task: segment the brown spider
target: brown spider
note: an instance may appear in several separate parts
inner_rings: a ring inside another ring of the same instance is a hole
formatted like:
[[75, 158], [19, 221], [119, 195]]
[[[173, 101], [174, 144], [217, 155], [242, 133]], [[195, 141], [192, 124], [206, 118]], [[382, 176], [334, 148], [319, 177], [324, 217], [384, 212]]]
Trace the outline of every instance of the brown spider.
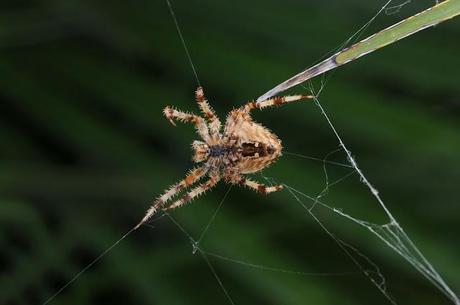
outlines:
[[[223, 134], [221, 134], [221, 122], [206, 100], [202, 89], [200, 86], [196, 91], [196, 99], [204, 117], [180, 111], [168, 106], [164, 110], [164, 114], [171, 123], [175, 126], [174, 119], [195, 124], [198, 135], [204, 140], [191, 143], [194, 151], [193, 161], [197, 163], [204, 162], [202, 166], [192, 169], [185, 179], [174, 185], [155, 201], [146, 213], [143, 219], [136, 227], [137, 228], [153, 216], [159, 209], [168, 210], [180, 207], [213, 187], [222, 179], [227, 183], [244, 185], [256, 191], [266, 194], [283, 189], [283, 185], [273, 186], [267, 186], [244, 177], [244, 175], [257, 172], [267, 167], [282, 155], [282, 145], [278, 137], [265, 127], [253, 121], [250, 115], [251, 110], [264, 108], [300, 100], [314, 98], [311, 96], [297, 95], [271, 98], [261, 102], [249, 102], [245, 106], [232, 110], [227, 118]], [[207, 173], [209, 180], [188, 192], [181, 198], [167, 207], [163, 208], [166, 203], [181, 191], [203, 178]]]

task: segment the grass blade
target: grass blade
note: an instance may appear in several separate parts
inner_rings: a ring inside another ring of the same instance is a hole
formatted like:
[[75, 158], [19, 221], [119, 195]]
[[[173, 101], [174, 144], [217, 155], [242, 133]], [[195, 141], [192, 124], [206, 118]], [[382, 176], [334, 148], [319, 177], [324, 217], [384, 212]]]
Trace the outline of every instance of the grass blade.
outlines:
[[292, 87], [335, 68], [352, 61], [358, 58], [413, 34], [420, 31], [450, 19], [460, 14], [460, 0], [446, 0], [428, 9], [401, 21], [339, 52], [316, 65], [307, 69], [278, 85], [261, 96], [257, 99], [258, 103]]

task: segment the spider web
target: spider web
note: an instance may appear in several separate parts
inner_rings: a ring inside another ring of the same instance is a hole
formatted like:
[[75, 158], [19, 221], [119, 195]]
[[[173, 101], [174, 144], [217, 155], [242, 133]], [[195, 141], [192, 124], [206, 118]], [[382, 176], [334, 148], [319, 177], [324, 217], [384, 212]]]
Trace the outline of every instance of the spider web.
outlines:
[[[308, 210], [312, 217], [316, 218], [311, 212], [311, 208], [307, 208], [301, 199], [303, 197], [330, 209], [334, 212], [367, 229], [385, 243], [389, 247], [404, 258], [407, 261], [444, 294], [455, 304], [460, 304], [460, 300], [423, 254], [412, 241], [389, 210], [381, 198], [377, 189], [372, 185], [359, 167], [354, 157], [343, 141], [318, 99], [317, 98], [316, 104], [325, 118], [346, 154], [348, 160], [359, 176], [360, 180], [369, 190], [375, 199], [384, 211], [388, 218], [388, 222], [382, 225], [356, 218], [338, 209], [334, 208], [319, 201], [318, 197], [314, 198], [290, 187], [289, 188], [290, 192], [293, 196], [302, 206]], [[379, 283], [370, 277], [371, 281], [387, 296], [392, 303], [395, 303], [386, 292], [384, 279]], [[338, 240], [339, 245], [344, 242]], [[335, 238], [332, 232], [331, 237]]]
[[[311, 81], [308, 88], [302, 86], [315, 96], [315, 103], [320, 112], [327, 122], [339, 144], [339, 148], [327, 154], [324, 159], [316, 158], [288, 152], [284, 154], [323, 162], [325, 181], [325, 187], [318, 195], [314, 196], [307, 195], [291, 186], [284, 184], [291, 195], [302, 207], [337, 244], [363, 273], [392, 304], [397, 304], [387, 290], [385, 278], [377, 265], [368, 257], [362, 253], [356, 248], [337, 237], [314, 213], [314, 209], [318, 206], [325, 208], [341, 216], [366, 229], [381, 240], [391, 249], [400, 255], [455, 304], [460, 304], [460, 300], [405, 232], [382, 200], [377, 189], [372, 185], [359, 166], [351, 151], [346, 145], [320, 102], [319, 97], [332, 73], [328, 73], [328, 79], [323, 75], [321, 81], [321, 86], [319, 90], [315, 90]], [[378, 224], [357, 218], [319, 200], [328, 193], [330, 188], [354, 174], [358, 174], [360, 181], [364, 184], [386, 214], [388, 221], [383, 224]], [[204, 250], [199, 244], [214, 220], [230, 190], [229, 189], [209, 222], [201, 234], [198, 240], [194, 239], [177, 221], [168, 214], [169, 219], [188, 237], [193, 246], [193, 253], [199, 252], [208, 265], [230, 303], [235, 304], [210, 262], [208, 256], [232, 263], [263, 270], [303, 275], [333, 275], [329, 273], [314, 274], [262, 265], [228, 257]], [[332, 54], [357, 41], [366, 30], [382, 13], [389, 15], [399, 13], [403, 7], [413, 1], [409, 0], [393, 5], [393, 0], [389, 0], [382, 6], [372, 18], [361, 27], [349, 38], [332, 51], [321, 58], [318, 62]], [[170, 0], [166, 0], [182, 43], [198, 84], [200, 83], [196, 70], [177, 21]], [[330, 182], [326, 168], [327, 164], [351, 168], [350, 172], [338, 179]], [[345, 164], [327, 160], [329, 157], [339, 151], [344, 152], [349, 163]], [[272, 185], [276, 184], [273, 178], [262, 176], [265, 180]], [[336, 275], [342, 275], [348, 273], [337, 273]], [[310, 206], [305, 202], [311, 201]]]
[[[320, 102], [319, 97], [333, 73], [329, 72], [327, 76], [322, 76], [320, 90], [315, 90], [312, 81], [304, 88], [316, 96], [315, 104], [327, 123], [337, 141], [339, 146], [321, 158], [313, 157], [291, 152], [283, 152], [288, 157], [305, 159], [322, 164], [324, 175], [324, 188], [316, 195], [309, 195], [288, 184], [283, 183], [294, 202], [298, 203], [308, 217], [314, 220], [319, 226], [338, 246], [354, 264], [358, 267], [359, 271], [328, 272], [308, 272], [255, 263], [245, 259], [226, 256], [205, 248], [201, 243], [211, 228], [233, 188], [229, 187], [223, 198], [197, 238], [193, 237], [184, 226], [173, 216], [166, 212], [144, 225], [153, 229], [152, 223], [165, 219], [169, 220], [190, 241], [193, 254], [197, 254], [202, 257], [226, 298], [230, 304], [236, 304], [230, 293], [210, 259], [218, 260], [225, 263], [233, 264], [262, 271], [295, 275], [301, 276], [336, 277], [364, 274], [377, 289], [393, 304], [398, 304], [388, 290], [386, 280], [378, 265], [370, 258], [354, 246], [338, 237], [325, 223], [318, 215], [317, 210], [324, 209], [349, 221], [367, 230], [408, 262], [456, 305], [460, 305], [460, 300], [409, 237], [389, 210], [381, 198], [377, 189], [372, 185], [359, 166], [351, 151], [347, 146]], [[377, 202], [386, 215], [387, 221], [382, 224], [372, 222], [355, 217], [323, 200], [328, 194], [331, 188], [353, 176], [357, 176]], [[393, 0], [389, 0], [382, 6], [372, 18], [361, 27], [349, 38], [329, 53], [324, 55], [323, 59], [332, 54], [357, 41], [374, 20], [383, 13], [388, 15], [397, 13], [412, 0], [393, 5]], [[111, 251], [117, 245], [134, 231], [134, 227], [77, 274], [43, 304], [48, 304], [86, 271]], [[173, 9], [170, 0], [166, 1], [195, 78], [198, 85], [202, 85]], [[340, 167], [346, 171], [339, 177], [331, 180], [328, 170], [328, 166]], [[347, 162], [333, 161], [329, 158], [340, 153], [344, 154]], [[278, 184], [275, 178], [259, 174], [269, 184]]]

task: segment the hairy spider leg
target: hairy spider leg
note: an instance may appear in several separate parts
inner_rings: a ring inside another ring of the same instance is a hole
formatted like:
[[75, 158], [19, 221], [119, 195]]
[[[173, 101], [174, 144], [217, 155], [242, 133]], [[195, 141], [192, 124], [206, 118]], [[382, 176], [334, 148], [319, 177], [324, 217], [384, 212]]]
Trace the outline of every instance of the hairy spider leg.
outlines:
[[202, 87], [198, 87], [196, 91], [196, 100], [205, 118], [208, 120], [209, 124], [210, 133], [213, 140], [217, 142], [220, 138], [220, 133], [221, 127], [222, 125], [220, 120], [216, 114], [214, 110], [209, 104], [204, 95], [204, 93]]
[[209, 143], [211, 139], [209, 134], [209, 130], [207, 125], [204, 119], [200, 116], [193, 114], [174, 109], [173, 107], [167, 106], [163, 112], [166, 117], [174, 126], [176, 125], [173, 120], [174, 119], [184, 122], [190, 122], [194, 124], [196, 128], [197, 132], [200, 136], [205, 142]]
[[238, 183], [241, 185], [245, 185], [250, 188], [261, 193], [266, 194], [272, 193], [284, 189], [284, 185], [271, 186], [267, 186], [264, 184], [258, 183], [260, 182], [253, 181], [244, 177], [239, 177], [239, 178], [236, 183]]
[[210, 175], [210, 179], [206, 182], [200, 185], [193, 189], [182, 197], [182, 198], [178, 200], [168, 207], [167, 207], [162, 210], [171, 210], [181, 206], [189, 202], [206, 191], [214, 187], [221, 179], [220, 175], [217, 173]]
[[244, 106], [244, 109], [248, 112], [252, 110], [253, 109], [259, 109], [261, 110], [268, 107], [286, 104], [292, 102], [307, 99], [314, 99], [315, 97], [316, 96], [308, 95], [292, 95], [294, 96], [289, 96], [275, 97], [265, 100], [261, 102], [250, 102]]
[[208, 170], [206, 166], [196, 168], [192, 169], [184, 179], [172, 186], [168, 189], [157, 199], [154, 202], [148, 210], [143, 218], [140, 222], [136, 227], [136, 229], [151, 218], [164, 204], [172, 198], [183, 190], [190, 186], [204, 177]]

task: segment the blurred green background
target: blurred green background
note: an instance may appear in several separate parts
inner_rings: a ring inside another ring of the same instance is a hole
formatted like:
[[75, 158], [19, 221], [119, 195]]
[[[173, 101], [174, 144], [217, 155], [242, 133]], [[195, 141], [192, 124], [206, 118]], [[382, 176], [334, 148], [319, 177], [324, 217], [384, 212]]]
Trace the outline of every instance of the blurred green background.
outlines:
[[[190, 144], [197, 137], [190, 125], [172, 127], [161, 114], [166, 104], [190, 111], [198, 111], [193, 95], [197, 85], [165, 1], [20, 0], [0, 3], [0, 304], [41, 304], [140, 220], [153, 198], [179, 179], [192, 167]], [[320, 100], [362, 168], [408, 234], [456, 292], [460, 292], [460, 255], [458, 188], [460, 177], [460, 73], [460, 20], [454, 19], [361, 59], [329, 75]], [[221, 117], [330, 53], [368, 21], [386, 1], [209, 1], [174, 0], [173, 6], [207, 97]], [[315, 275], [283, 273], [240, 265], [210, 256], [209, 260], [235, 304], [390, 304], [297, 201], [287, 191], [265, 196], [234, 186], [201, 241], [200, 248], [225, 257], [279, 269], [322, 274]], [[50, 304], [230, 304], [208, 265], [173, 222], [164, 217], [131, 235], [53, 300]], [[386, 279], [387, 292], [400, 304], [450, 304], [444, 296], [406, 262], [365, 229], [319, 206], [312, 211], [330, 231], [377, 263]], [[338, 148], [337, 140], [314, 103], [299, 103], [258, 113], [253, 116], [280, 136], [287, 151], [321, 159]], [[321, 200], [356, 217], [381, 224], [387, 221], [380, 207], [355, 174], [331, 187]], [[326, 178], [323, 162], [286, 155], [263, 175], [315, 197], [324, 189]], [[171, 213], [194, 239], [200, 236], [229, 187], [223, 184], [188, 206]], [[366, 36], [434, 4], [432, 0], [408, 4], [394, 14], [382, 14], [362, 36]], [[327, 177], [331, 183], [349, 173], [351, 169], [326, 164]], [[347, 162], [341, 150], [329, 157], [336, 162]], [[306, 89], [297, 86], [291, 92], [308, 93]], [[319, 90], [319, 79], [312, 83]]]

